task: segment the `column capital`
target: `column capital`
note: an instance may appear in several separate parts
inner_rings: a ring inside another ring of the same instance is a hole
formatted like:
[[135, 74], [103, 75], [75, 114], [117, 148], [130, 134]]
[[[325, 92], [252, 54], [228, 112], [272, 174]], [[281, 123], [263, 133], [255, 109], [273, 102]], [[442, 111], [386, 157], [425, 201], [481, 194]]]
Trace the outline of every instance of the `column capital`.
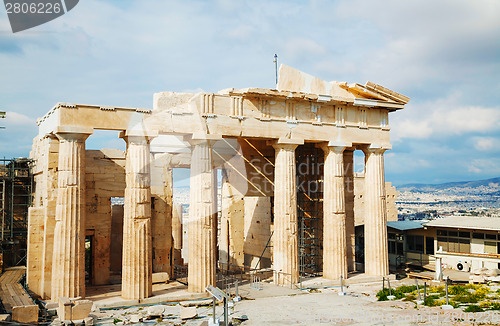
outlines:
[[298, 146], [298, 144], [283, 144], [275, 143], [271, 146], [276, 150], [285, 150], [294, 151]]
[[267, 144], [272, 146], [273, 148], [278, 149], [282, 149], [295, 150], [299, 145], [303, 145], [305, 140], [301, 139], [278, 138], [278, 140], [268, 141]]
[[364, 145], [360, 146], [360, 149], [366, 154], [372, 154], [370, 153], [377, 154], [382, 154], [387, 150], [393, 149], [392, 148], [391, 144], [387, 145], [369, 144], [368, 145]]
[[54, 134], [59, 140], [75, 141], [79, 141], [83, 142], [93, 133], [93, 129], [92, 128], [80, 127], [64, 126], [60, 126], [55, 129]]
[[323, 142], [318, 144], [317, 147], [321, 148], [325, 153], [329, 153], [327, 152], [333, 151], [337, 153], [341, 153], [347, 148], [348, 148], [352, 147], [352, 143], [349, 143], [337, 141], [330, 141], [328, 142]]
[[268, 141], [268, 144], [271, 145], [277, 144], [280, 145], [303, 145], [304, 143], [304, 139], [279, 137], [281, 138], [276, 140]]
[[125, 130], [120, 132], [119, 137], [120, 138], [124, 139], [127, 143], [140, 143], [146, 140], [148, 144], [155, 138], [159, 135], [157, 131], [132, 130]]
[[183, 137], [183, 140], [187, 142], [192, 146], [202, 144], [206, 144], [210, 146], [214, 145], [215, 143], [216, 142], [223, 139], [222, 135], [216, 134], [194, 133], [193, 134], [187, 135]]

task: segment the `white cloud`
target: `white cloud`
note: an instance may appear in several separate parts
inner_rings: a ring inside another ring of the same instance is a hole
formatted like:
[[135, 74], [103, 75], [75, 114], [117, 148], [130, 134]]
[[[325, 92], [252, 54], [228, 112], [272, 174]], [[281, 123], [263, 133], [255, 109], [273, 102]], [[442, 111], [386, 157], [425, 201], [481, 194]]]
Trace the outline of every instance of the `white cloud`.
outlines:
[[496, 131], [500, 131], [500, 107], [463, 106], [462, 101], [462, 93], [452, 93], [450, 96], [417, 104], [410, 103], [404, 110], [394, 113], [391, 123], [392, 132], [391, 136], [394, 141], [400, 141], [404, 138], [413, 139], [426, 139], [436, 135], [463, 135], [469, 133], [486, 133]]
[[488, 152], [498, 152], [500, 149], [500, 139], [492, 137], [475, 137], [474, 140], [474, 148], [479, 151]]
[[424, 139], [429, 138], [433, 131], [428, 121], [422, 121], [406, 119], [392, 124], [391, 129], [391, 139], [394, 141], [401, 141], [402, 138], [419, 139]]
[[286, 42], [284, 46], [285, 50], [286, 50], [288, 55], [293, 58], [310, 55], [322, 55], [326, 53], [325, 47], [315, 42], [314, 40], [305, 38], [293, 38]]
[[486, 132], [500, 128], [500, 108], [466, 107], [462, 107], [460, 108], [451, 108], [435, 112], [431, 118], [436, 132], [452, 134], [461, 134], [469, 132]]
[[12, 111], [7, 111], [5, 121], [7, 125], [19, 126], [26, 125], [24, 126], [29, 126], [31, 127], [35, 125], [35, 119], [29, 117], [20, 113]]
[[478, 174], [483, 173], [487, 173], [491, 175], [498, 175], [500, 172], [500, 159], [496, 158], [489, 158], [485, 159], [475, 159], [471, 161], [468, 168], [470, 172], [476, 173]]
[[499, 71], [498, 58], [500, 51], [498, 36], [500, 32], [500, 2], [493, 0], [480, 0], [472, 2], [465, 0], [411, 0], [407, 1], [391, 0], [374, 1], [368, 0], [342, 1], [336, 13], [344, 19], [362, 19], [380, 31], [383, 36], [379, 47], [367, 53], [365, 60], [369, 63], [361, 66], [364, 77], [373, 79], [377, 77], [381, 83], [385, 83], [390, 87], [410, 87], [426, 81], [440, 81], [453, 82], [473, 77], [495, 81], [495, 75], [491, 71]]

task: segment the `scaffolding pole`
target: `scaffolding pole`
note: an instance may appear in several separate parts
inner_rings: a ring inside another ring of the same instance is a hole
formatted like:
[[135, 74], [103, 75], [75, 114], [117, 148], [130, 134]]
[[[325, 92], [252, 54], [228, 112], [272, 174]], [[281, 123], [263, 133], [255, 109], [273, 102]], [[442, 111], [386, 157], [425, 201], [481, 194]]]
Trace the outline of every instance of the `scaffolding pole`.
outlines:
[[297, 208], [299, 232], [299, 271], [301, 276], [320, 276], [322, 273], [322, 229], [323, 207], [323, 172], [322, 168], [324, 159], [323, 151], [312, 144], [305, 144], [297, 148], [296, 153], [297, 175]]
[[0, 249], [4, 259], [4, 263], [6, 267], [24, 265], [26, 261], [28, 210], [32, 203], [33, 182], [32, 165], [33, 161], [26, 158], [5, 159], [0, 159], [0, 182], [1, 200], [0, 204], [1, 216], [1, 236]]

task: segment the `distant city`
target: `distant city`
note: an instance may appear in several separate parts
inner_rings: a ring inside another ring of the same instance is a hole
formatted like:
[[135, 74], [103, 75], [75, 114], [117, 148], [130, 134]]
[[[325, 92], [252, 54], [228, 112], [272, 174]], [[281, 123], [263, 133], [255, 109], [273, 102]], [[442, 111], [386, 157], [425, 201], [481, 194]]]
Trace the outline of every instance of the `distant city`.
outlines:
[[457, 182], [433, 185], [425, 184], [412, 184], [396, 187], [400, 193], [396, 202], [398, 210], [398, 218], [401, 220], [410, 220], [427, 218], [442, 217], [453, 215], [462, 215], [483, 216], [500, 217], [500, 177], [486, 180]]
[[[396, 186], [399, 193], [396, 203], [399, 220], [418, 220], [428, 218], [436, 218], [454, 215], [485, 216], [500, 217], [500, 177], [485, 180], [475, 181], [468, 181], [438, 184], [411, 184]], [[184, 214], [187, 214], [189, 209], [189, 187], [176, 187], [174, 190], [174, 202], [181, 203], [183, 207]]]

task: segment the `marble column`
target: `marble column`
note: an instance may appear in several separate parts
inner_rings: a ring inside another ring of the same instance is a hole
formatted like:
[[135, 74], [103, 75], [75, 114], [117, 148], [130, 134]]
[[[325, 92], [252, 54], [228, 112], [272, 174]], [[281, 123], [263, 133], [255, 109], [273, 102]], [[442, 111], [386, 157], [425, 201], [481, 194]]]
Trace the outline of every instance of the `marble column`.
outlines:
[[274, 202], [274, 232], [272, 240], [273, 244], [273, 268], [275, 271], [274, 280], [275, 284], [288, 286], [291, 282], [296, 284], [299, 280], [298, 230], [296, 186], [296, 171], [295, 150], [298, 145], [294, 144], [274, 144], [275, 152]]
[[324, 168], [323, 217], [323, 277], [327, 279], [338, 280], [341, 276], [346, 278], [348, 273], [347, 258], [346, 216], [345, 210], [344, 173], [343, 153], [345, 148], [344, 146], [322, 146], [325, 153]]
[[386, 149], [376, 148], [370, 146], [364, 148], [365, 158], [365, 226], [365, 275], [384, 276], [389, 274], [387, 227], [386, 198], [385, 187], [384, 164], [383, 154]]
[[51, 286], [51, 300], [56, 300], [60, 297], [85, 297], [85, 291], [85, 141], [90, 134], [84, 133], [56, 133], [59, 139], [58, 182], [57, 199], [55, 220]]
[[143, 299], [152, 295], [152, 242], [151, 219], [150, 156], [150, 147], [148, 137], [127, 135], [123, 139], [127, 142], [126, 165], [126, 185], [124, 201], [123, 247], [122, 270], [122, 297], [126, 299]]
[[183, 214], [182, 209], [182, 205], [179, 203], [174, 203], [173, 207], [172, 222], [172, 228], [173, 250], [173, 254], [172, 256], [174, 265], [183, 266], [184, 264], [182, 256], [183, 227], [182, 222]]
[[215, 209], [216, 201], [215, 194], [214, 173], [212, 157], [212, 151], [210, 141], [206, 140], [192, 141], [191, 171], [190, 184], [190, 210], [189, 215], [188, 238], [189, 243], [188, 248], [189, 253], [188, 258], [188, 292], [195, 293], [205, 293], [205, 288], [209, 285], [215, 285], [216, 267], [216, 222]]

